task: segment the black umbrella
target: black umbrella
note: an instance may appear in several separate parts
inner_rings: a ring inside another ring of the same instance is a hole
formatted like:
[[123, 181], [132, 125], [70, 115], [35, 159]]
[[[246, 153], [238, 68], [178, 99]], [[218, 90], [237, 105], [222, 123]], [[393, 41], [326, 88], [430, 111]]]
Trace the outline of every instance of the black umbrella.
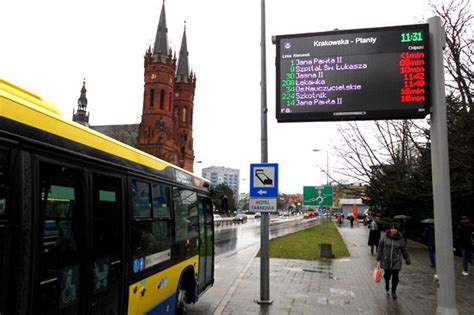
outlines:
[[432, 218], [428, 218], [423, 220], [422, 219], [421, 223], [432, 224], [434, 224], [434, 219]]
[[407, 220], [411, 219], [411, 217], [407, 215], [401, 214], [399, 215], [397, 215], [392, 218], [394, 219], [403, 220]]

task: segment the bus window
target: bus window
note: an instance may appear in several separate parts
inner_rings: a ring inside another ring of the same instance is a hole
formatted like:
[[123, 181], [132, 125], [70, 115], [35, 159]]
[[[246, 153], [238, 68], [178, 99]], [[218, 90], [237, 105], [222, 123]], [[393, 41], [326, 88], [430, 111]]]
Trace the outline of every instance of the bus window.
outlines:
[[121, 295], [122, 265], [123, 223], [122, 217], [121, 188], [121, 182], [120, 178], [94, 174], [93, 177], [93, 209], [92, 213], [93, 219], [93, 264], [90, 268], [91, 277], [93, 280], [91, 311], [92, 314], [119, 314]]
[[133, 218], [150, 218], [151, 212], [151, 199], [150, 184], [144, 182], [133, 180], [132, 183], [133, 212]]
[[42, 163], [40, 167], [40, 215], [42, 242], [40, 250], [39, 268], [39, 284], [38, 307], [41, 314], [79, 314], [79, 299], [81, 287], [80, 280], [81, 276], [80, 259], [83, 252], [83, 245], [80, 239], [82, 227], [81, 220], [83, 213], [82, 199], [83, 195], [81, 190], [83, 175], [80, 171], [61, 166]]
[[156, 183], [152, 184], [136, 180], [132, 180], [133, 205], [132, 238], [132, 253], [133, 261], [132, 263], [133, 273], [137, 273], [143, 270], [167, 261], [171, 259], [172, 223], [170, 215], [170, 204], [169, 200], [170, 192], [170, 188], [165, 185]]
[[164, 218], [169, 219], [171, 218], [170, 211], [169, 200], [169, 196], [170, 192], [168, 187], [164, 185], [155, 183], [152, 187], [153, 199], [153, 218]]
[[177, 243], [178, 256], [186, 255], [186, 257], [197, 254], [197, 246], [199, 231], [197, 200], [197, 194], [194, 192], [189, 190], [173, 187], [173, 194], [175, 221], [175, 239]]
[[7, 164], [6, 154], [5, 153], [0, 151], [0, 218], [4, 215], [6, 214], [7, 204], [8, 183], [7, 172], [8, 171]]

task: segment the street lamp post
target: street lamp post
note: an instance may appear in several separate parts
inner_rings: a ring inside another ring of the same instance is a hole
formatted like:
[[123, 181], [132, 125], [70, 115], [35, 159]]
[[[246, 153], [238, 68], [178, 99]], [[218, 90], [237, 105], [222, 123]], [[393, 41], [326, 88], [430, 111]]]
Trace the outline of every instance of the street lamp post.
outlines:
[[201, 174], [199, 175], [196, 171], [194, 172], [200, 176], [204, 175], [202, 173], [202, 167], [203, 161], [199, 160], [194, 162], [196, 163], [194, 164], [201, 164]]
[[[248, 212], [248, 209], [243, 209], [246, 208], [246, 203], [247, 203], [248, 203], [248, 199], [247, 202], [243, 202], [241, 209], [242, 210], [247, 210]], [[244, 178], [240, 178], [240, 181], [246, 183], [246, 180], [248, 179]], [[240, 195], [243, 193], [240, 193], [240, 188], [239, 191], [239, 207], [241, 202]], [[248, 198], [248, 197], [246, 198], [247, 200]], [[243, 184], [242, 187], [244, 186]], [[244, 200], [243, 198], [242, 200]]]
[[[326, 184], [326, 186], [329, 186], [329, 151], [325, 151], [318, 149], [313, 149], [313, 152], [326, 152], [326, 171], [325, 171], [327, 179]], [[323, 223], [322, 221], [324, 216], [322, 216], [321, 205], [319, 207], [320, 226], [321, 230], [321, 234], [323, 234], [324, 233], [323, 228]], [[326, 225], [328, 225], [328, 217], [325, 217], [324, 220], [326, 221]], [[324, 172], [324, 170], [321, 170], [321, 172]], [[327, 215], [329, 214], [328, 212]]]

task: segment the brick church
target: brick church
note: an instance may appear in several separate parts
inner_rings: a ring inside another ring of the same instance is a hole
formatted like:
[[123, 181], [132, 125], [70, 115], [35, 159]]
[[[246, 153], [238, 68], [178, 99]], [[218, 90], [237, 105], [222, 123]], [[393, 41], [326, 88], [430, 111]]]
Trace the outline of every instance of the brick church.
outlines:
[[192, 172], [194, 157], [192, 128], [194, 99], [196, 80], [196, 76], [189, 68], [186, 34], [186, 27], [184, 29], [178, 58], [169, 45], [164, 2], [163, 3], [154, 44], [147, 49], [144, 58], [144, 91], [141, 124], [93, 126], [89, 126], [89, 114], [87, 110], [87, 103], [85, 83], [84, 81], [78, 101], [78, 108], [73, 113], [73, 120], [160, 158]]

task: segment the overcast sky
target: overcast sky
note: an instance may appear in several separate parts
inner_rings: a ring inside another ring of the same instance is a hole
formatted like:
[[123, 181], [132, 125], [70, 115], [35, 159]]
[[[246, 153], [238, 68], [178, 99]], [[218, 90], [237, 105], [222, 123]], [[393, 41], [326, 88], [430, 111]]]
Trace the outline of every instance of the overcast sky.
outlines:
[[[0, 54], [0, 76], [37, 94], [59, 106], [64, 116], [71, 119], [79, 97], [83, 79], [85, 77], [91, 125], [138, 123], [142, 109], [144, 77], [143, 56], [148, 45], [153, 44], [162, 5], [160, 0], [123, 1], [119, 0], [22, 1], [16, 0], [2, 3]], [[201, 168], [215, 165], [241, 169], [241, 192], [248, 192], [249, 164], [261, 162], [260, 121], [260, 68], [260, 38], [261, 34], [260, 1], [242, 0], [167, 0], [165, 3], [169, 43], [175, 51], [179, 51], [185, 20], [190, 66], [198, 75], [194, 106], [194, 143], [195, 161], [203, 161], [194, 168], [200, 174]], [[326, 168], [326, 153], [312, 150], [329, 151], [329, 168], [336, 168], [339, 162], [334, 159], [334, 145], [338, 143], [337, 123], [277, 123], [275, 116], [275, 47], [271, 42], [271, 36], [325, 31], [422, 23], [431, 15], [427, 1], [400, 0], [382, 1], [359, 0], [355, 1], [275, 0], [266, 2], [267, 91], [268, 107], [268, 162], [280, 164], [280, 191], [287, 193], [301, 193], [304, 185], [319, 185], [325, 183], [327, 176], [319, 171]]]

